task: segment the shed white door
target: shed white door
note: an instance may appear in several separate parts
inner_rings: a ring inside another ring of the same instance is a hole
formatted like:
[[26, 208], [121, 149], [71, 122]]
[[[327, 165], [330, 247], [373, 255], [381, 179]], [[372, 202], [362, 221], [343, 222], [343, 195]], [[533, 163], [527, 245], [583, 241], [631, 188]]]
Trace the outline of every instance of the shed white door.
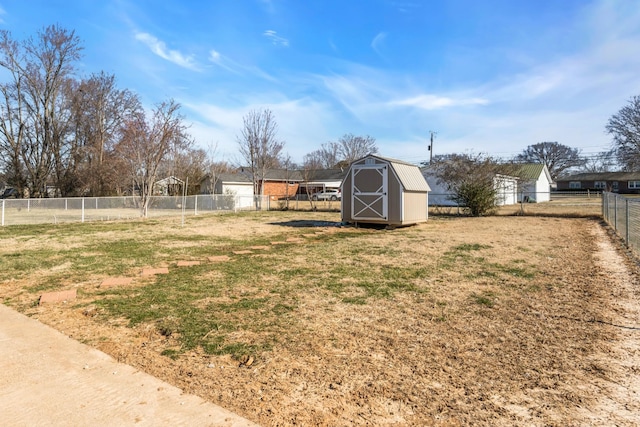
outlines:
[[386, 221], [388, 218], [388, 165], [382, 164], [376, 164], [370, 165], [365, 164], [352, 166], [352, 187], [351, 214], [352, 220], [382, 220]]

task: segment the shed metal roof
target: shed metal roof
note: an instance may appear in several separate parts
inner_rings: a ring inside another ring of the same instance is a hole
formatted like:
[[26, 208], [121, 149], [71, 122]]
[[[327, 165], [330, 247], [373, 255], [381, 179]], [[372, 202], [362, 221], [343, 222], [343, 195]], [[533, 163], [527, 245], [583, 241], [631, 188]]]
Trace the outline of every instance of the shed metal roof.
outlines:
[[390, 158], [383, 157], [375, 155], [364, 156], [364, 158], [369, 157], [373, 157], [389, 163], [395, 172], [405, 191], [428, 192], [431, 190], [418, 166], [402, 161]]
[[403, 163], [391, 163], [401, 183], [406, 191], [427, 192], [431, 190], [420, 170], [417, 166]]

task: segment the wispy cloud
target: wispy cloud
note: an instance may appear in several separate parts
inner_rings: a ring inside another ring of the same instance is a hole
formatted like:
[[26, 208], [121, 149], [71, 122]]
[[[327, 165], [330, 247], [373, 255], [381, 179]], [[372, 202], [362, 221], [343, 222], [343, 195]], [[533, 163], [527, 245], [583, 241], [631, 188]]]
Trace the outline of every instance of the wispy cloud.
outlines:
[[406, 120], [410, 117], [417, 117], [422, 115], [425, 111], [452, 110], [476, 106], [490, 105], [490, 98], [483, 95], [478, 90], [448, 90], [441, 93], [429, 93], [423, 88], [417, 88], [414, 83], [408, 82], [404, 85], [399, 85], [397, 77], [392, 74], [364, 67], [352, 66], [338, 75], [330, 75], [320, 76], [329, 95], [347, 111], [363, 123], [379, 123], [388, 121], [390, 117], [397, 117], [390, 121]]
[[434, 110], [452, 107], [482, 105], [486, 105], [490, 102], [486, 99], [480, 98], [454, 98], [446, 96], [441, 96], [430, 94], [422, 94], [415, 96], [395, 101], [393, 101], [388, 105], [395, 106], [406, 106], [413, 107], [425, 110]]
[[273, 82], [277, 81], [276, 78], [257, 67], [244, 65], [235, 61], [215, 50], [211, 48], [208, 58], [210, 62], [225, 70], [237, 75], [241, 75], [250, 74], [268, 81]]
[[139, 32], [135, 34], [135, 38], [149, 47], [153, 53], [168, 61], [169, 61], [181, 67], [193, 70], [198, 72], [198, 67], [192, 55], [185, 55], [176, 50], [168, 49], [165, 43], [149, 33]]
[[240, 73], [237, 66], [232, 65], [236, 65], [230, 60], [215, 50], [211, 49], [209, 52], [209, 61], [226, 70], [235, 74], [239, 74]]
[[371, 47], [378, 55], [383, 56], [380, 49], [383, 43], [387, 36], [387, 33], [383, 32], [379, 32], [374, 38], [371, 43]]
[[308, 98], [290, 99], [279, 93], [269, 94], [261, 94], [252, 99], [245, 99], [245, 103], [240, 106], [223, 106], [210, 103], [195, 103], [183, 102], [185, 107], [197, 113], [199, 120], [194, 122], [191, 131], [198, 141], [210, 143], [217, 142], [222, 156], [235, 163], [237, 159], [237, 138], [241, 130], [243, 119], [248, 111], [268, 108], [273, 112], [279, 129], [277, 137], [285, 143], [285, 151], [297, 160], [323, 143], [340, 136], [332, 133], [329, 123], [335, 123], [334, 110], [329, 106]]
[[0, 24], [4, 24], [5, 23], [4, 18], [5, 14], [6, 16], [6, 10], [5, 12], [4, 8], [0, 7]]
[[411, 13], [416, 9], [420, 8], [422, 6], [420, 3], [412, 2], [399, 1], [397, 2], [391, 2], [391, 5], [395, 7], [399, 12], [404, 13]]
[[262, 34], [266, 37], [271, 40], [272, 44], [276, 45], [277, 46], [281, 46], [288, 47], [289, 45], [289, 40], [280, 36], [278, 36], [276, 31], [272, 30], [267, 30]]

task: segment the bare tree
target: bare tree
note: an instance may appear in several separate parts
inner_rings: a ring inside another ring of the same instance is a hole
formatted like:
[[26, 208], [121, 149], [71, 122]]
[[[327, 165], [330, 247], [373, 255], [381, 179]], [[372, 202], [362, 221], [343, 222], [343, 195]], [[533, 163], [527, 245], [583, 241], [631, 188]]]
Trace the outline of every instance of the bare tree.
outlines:
[[240, 153], [248, 168], [252, 178], [254, 187], [254, 194], [264, 195], [264, 180], [266, 173], [269, 169], [278, 167], [280, 163], [280, 155], [285, 143], [277, 139], [277, 133], [278, 127], [273, 114], [269, 109], [250, 111], [243, 119], [243, 127], [240, 135], [237, 139]]
[[119, 139], [125, 121], [141, 110], [141, 105], [137, 95], [128, 90], [121, 90], [116, 87], [115, 76], [106, 74], [102, 72], [79, 82], [73, 86], [71, 97], [73, 136], [77, 146], [82, 147], [83, 168], [80, 179], [83, 186], [83, 192], [95, 196], [104, 196], [117, 193], [118, 186], [122, 173], [116, 159], [112, 154]]
[[580, 154], [580, 150], [566, 146], [557, 142], [542, 142], [529, 146], [520, 154], [516, 156], [515, 161], [520, 162], [524, 162], [541, 163], [547, 166], [553, 182], [564, 172], [569, 169], [579, 167], [584, 164], [584, 160]]
[[291, 189], [290, 184], [293, 174], [297, 168], [297, 165], [293, 161], [288, 153], [282, 157], [281, 161], [281, 165], [284, 170], [284, 179], [286, 180], [285, 193], [285, 203], [283, 207], [285, 209], [289, 209], [290, 193]]
[[[317, 150], [304, 156], [302, 168], [302, 177], [305, 183], [313, 182], [316, 178], [318, 171], [324, 168], [326, 158], [323, 155], [322, 150]], [[316, 210], [317, 206], [316, 201], [313, 200], [311, 196], [311, 190], [307, 184], [305, 191], [311, 206], [311, 210]]]
[[585, 157], [583, 166], [580, 169], [581, 172], [592, 173], [611, 172], [609, 171], [615, 170], [617, 163], [615, 149], [610, 151], [603, 151], [591, 156]]
[[[360, 158], [370, 154], [374, 154], [378, 152], [378, 149], [375, 138], [368, 136], [356, 136], [350, 133], [342, 136], [337, 143], [329, 143], [336, 145], [333, 147], [329, 146], [329, 153], [337, 152], [337, 156], [341, 162], [347, 165]], [[335, 167], [338, 162], [337, 162], [331, 167]]]
[[1, 135], [0, 142], [0, 161], [2, 161], [2, 167], [5, 172], [7, 183], [17, 189], [21, 195], [28, 190], [28, 183], [27, 172], [22, 155], [22, 147], [26, 139], [26, 114], [22, 94], [22, 81], [19, 79], [11, 83], [0, 84], [0, 92], [2, 95], [2, 105], [0, 108], [0, 131]]
[[[164, 177], [173, 176], [183, 181], [187, 185], [186, 192], [190, 195], [195, 194], [199, 184], [204, 178], [207, 168], [207, 154], [205, 150], [199, 148], [187, 147], [187, 148], [175, 146], [163, 160], [158, 170], [158, 177]], [[173, 193], [169, 195], [179, 195]], [[177, 190], [182, 191], [182, 189]]]
[[139, 112], [126, 121], [122, 133], [122, 138], [117, 147], [119, 154], [128, 164], [131, 178], [139, 192], [142, 217], [147, 217], [150, 199], [157, 176], [159, 167], [171, 150], [187, 148], [193, 143], [186, 131], [186, 127], [183, 122], [184, 118], [179, 113], [180, 105], [174, 101], [170, 100], [157, 105], [152, 112], [150, 119], [146, 118], [143, 112]]
[[447, 155], [434, 157], [430, 165], [439, 183], [446, 186], [451, 195], [450, 200], [468, 208], [472, 216], [480, 216], [490, 213], [496, 208], [498, 191], [495, 179], [501, 175], [514, 174], [509, 172], [506, 167], [498, 162], [498, 160], [483, 154], [451, 154]]
[[635, 171], [640, 170], [640, 96], [633, 96], [626, 105], [610, 118], [606, 126], [606, 130], [613, 138], [613, 148], [619, 163], [625, 171]]
[[50, 174], [56, 163], [64, 162], [69, 158], [66, 149], [68, 130], [66, 124], [68, 112], [64, 89], [74, 72], [74, 64], [80, 57], [81, 48], [79, 39], [73, 31], [69, 31], [56, 26], [50, 26], [39, 32], [35, 38], [30, 38], [21, 43], [14, 41], [7, 30], [0, 31], [0, 67], [5, 69], [10, 77], [10, 82], [0, 85], [3, 101], [0, 113], [0, 134], [2, 138], [1, 148], [9, 157], [9, 174], [17, 187], [28, 187], [32, 196], [44, 196]]
[[339, 164], [342, 159], [340, 157], [340, 145], [335, 142], [327, 142], [329, 143], [322, 144], [321, 148], [310, 153], [315, 159], [320, 168], [329, 169], [334, 168]]
[[208, 177], [208, 187], [204, 190], [209, 194], [215, 194], [215, 190], [221, 174], [231, 172], [232, 166], [227, 161], [218, 159], [218, 143], [213, 144], [209, 144], [206, 151], [205, 170], [205, 177]]

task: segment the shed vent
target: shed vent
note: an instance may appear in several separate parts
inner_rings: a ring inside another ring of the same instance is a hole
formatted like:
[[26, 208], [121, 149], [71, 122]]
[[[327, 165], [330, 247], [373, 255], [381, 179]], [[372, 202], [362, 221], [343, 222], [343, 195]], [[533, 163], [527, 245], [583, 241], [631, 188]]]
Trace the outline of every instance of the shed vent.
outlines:
[[371, 165], [375, 164], [375, 159], [371, 158], [366, 158], [365, 160], [365, 164], [367, 165]]

